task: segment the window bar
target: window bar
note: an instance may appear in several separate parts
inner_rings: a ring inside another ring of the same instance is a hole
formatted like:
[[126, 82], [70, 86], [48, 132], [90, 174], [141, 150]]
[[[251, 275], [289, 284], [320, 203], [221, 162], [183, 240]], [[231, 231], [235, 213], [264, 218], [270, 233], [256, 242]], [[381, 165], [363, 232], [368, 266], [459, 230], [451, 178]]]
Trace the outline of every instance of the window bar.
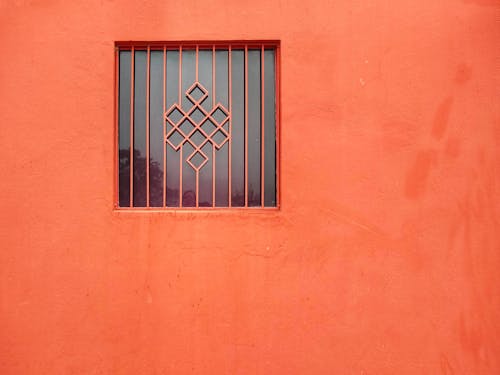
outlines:
[[134, 47], [132, 45], [131, 54], [131, 70], [130, 87], [131, 91], [130, 100], [130, 161], [129, 165], [130, 173], [130, 207], [133, 207], [133, 170], [134, 154], [133, 156], [134, 150], [134, 89], [135, 79], [134, 75], [135, 51]]
[[149, 114], [150, 108], [150, 47], [148, 44], [147, 51], [147, 64], [146, 87], [146, 157], [147, 161], [146, 166], [146, 206], [150, 208], [150, 118]]
[[[182, 143], [180, 147], [179, 172], [179, 207], [183, 207], [182, 194], [182, 189], [183, 183], [182, 178], [183, 156], [183, 145]], [[182, 85], [182, 50], [183, 52], [182, 45], [179, 48], [179, 90], [178, 95], [179, 95], [178, 99], [179, 107], [182, 108], [182, 99], [181, 95]]]
[[195, 82], [198, 83], [198, 66], [199, 62], [198, 59], [199, 47], [200, 46], [196, 45], [195, 50]]
[[166, 207], [166, 170], [167, 166], [166, 161], [166, 120], [164, 115], [166, 110], [166, 47], [164, 44], [163, 49], [163, 113], [162, 117], [163, 121], [163, 132], [164, 136], [163, 143], [163, 207]]
[[115, 132], [114, 136], [115, 142], [115, 155], [114, 166], [118, 165], [117, 170], [116, 168], [114, 185], [115, 207], [119, 207], [120, 203], [119, 194], [119, 177], [120, 173], [119, 162], [120, 158], [119, 139], [119, 93], [120, 73], [119, 47], [115, 47], [115, 101], [114, 105], [115, 117]]
[[[216, 176], [216, 165], [215, 150], [215, 146], [212, 141], [212, 207], [215, 207], [215, 198], [216, 180], [215, 182]], [[214, 108], [216, 100], [215, 98], [216, 88], [216, 70], [215, 66], [216, 62], [215, 55], [215, 44], [212, 47], [212, 108]]]
[[[200, 46], [196, 45], [195, 54], [195, 81], [198, 85], [198, 78], [199, 78], [198, 74], [199, 66], [199, 47]], [[199, 206], [199, 170], [198, 168], [195, 172], [196, 179], [195, 202], [195, 207], [198, 208]], [[200, 147], [200, 151], [201, 153], [201, 149]]]
[[265, 77], [265, 73], [264, 68], [265, 64], [264, 59], [264, 44], [261, 47], [261, 146], [261, 206], [264, 207], [265, 203], [264, 197], [265, 187], [265, 152], [264, 147], [265, 149], [265, 99], [264, 101], [265, 89], [264, 85]]
[[244, 117], [244, 148], [245, 152], [244, 159], [245, 176], [244, 181], [245, 203], [245, 207], [248, 207], [248, 45], [245, 45], [245, 49], [244, 74], [244, 112], [245, 110]]
[[280, 170], [279, 172], [280, 164], [280, 120], [280, 112], [279, 114], [280, 106], [280, 88], [279, 84], [280, 80], [280, 46], [278, 45], [275, 49], [275, 63], [274, 61], [275, 69], [275, 130], [276, 134], [275, 139], [275, 201], [276, 208], [280, 206], [280, 187], [279, 182]]
[[231, 72], [232, 68], [232, 62], [231, 58], [232, 48], [229, 44], [228, 53], [228, 98], [229, 114], [230, 112], [229, 119], [229, 128], [228, 163], [228, 203], [229, 207], [232, 207], [232, 176], [231, 172], [232, 164], [231, 160], [232, 158], [232, 98], [231, 100], [232, 92], [232, 81], [231, 83], [232, 76]]

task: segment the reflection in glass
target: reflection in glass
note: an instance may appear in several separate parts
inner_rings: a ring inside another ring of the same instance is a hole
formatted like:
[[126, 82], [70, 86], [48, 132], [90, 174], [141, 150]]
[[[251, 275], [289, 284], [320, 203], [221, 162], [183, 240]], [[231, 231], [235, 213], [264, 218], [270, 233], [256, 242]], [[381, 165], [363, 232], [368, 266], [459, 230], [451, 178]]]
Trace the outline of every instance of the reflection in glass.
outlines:
[[166, 205], [169, 207], [178, 207], [180, 202], [179, 190], [180, 184], [179, 166], [179, 162], [180, 152], [173, 149], [167, 145], [166, 150], [166, 159], [167, 169], [166, 178], [167, 182], [166, 201]]
[[275, 100], [276, 96], [275, 79], [275, 54], [274, 50], [265, 50], [264, 53], [264, 102], [265, 111], [264, 116], [264, 138], [265, 142], [264, 147], [264, 204], [267, 208], [276, 206], [276, 119], [275, 115], [276, 111], [276, 105]]
[[229, 203], [228, 198], [228, 154], [229, 144], [227, 141], [216, 153], [216, 199], [215, 206], [221, 207], [228, 206]]
[[149, 146], [150, 154], [149, 166], [150, 172], [150, 206], [155, 207], [159, 207], [163, 206], [163, 170], [164, 166], [163, 155], [163, 51], [151, 51], [150, 64], [150, 148]]
[[[133, 167], [134, 173], [133, 184], [133, 191], [134, 207], [146, 207], [146, 190], [147, 186], [146, 181], [146, 70], [147, 56], [145, 51], [136, 51], [135, 56], [134, 71], [135, 75], [134, 80], [134, 154]], [[135, 156], [136, 152], [138, 155], [137, 159]]]
[[[229, 142], [226, 142], [221, 149], [217, 150], [215, 155], [216, 171], [215, 181], [216, 185], [216, 190], [215, 205], [221, 207], [229, 205], [228, 192], [228, 158]], [[215, 102], [220, 103], [227, 109], [229, 109], [228, 96], [229, 89], [228, 84], [228, 76], [229, 72], [228, 67], [228, 50], [216, 50], [215, 57], [215, 78], [216, 83]], [[227, 132], [229, 129], [229, 123], [227, 122], [224, 128]]]
[[212, 146], [210, 142], [208, 142], [200, 149], [208, 158], [208, 160], [204, 166], [200, 169], [199, 174], [199, 192], [198, 190], [199, 198], [199, 207], [207, 207], [212, 206]]
[[118, 133], [119, 141], [119, 207], [128, 207], [130, 204], [130, 83], [131, 53], [128, 51], [120, 51], [119, 56], [119, 135]]
[[233, 50], [231, 54], [232, 63], [231, 69], [232, 89], [231, 108], [232, 122], [231, 126], [232, 132], [231, 146], [232, 150], [231, 155], [231, 164], [232, 206], [245, 206], [245, 167], [244, 163], [245, 149], [245, 137], [244, 106], [245, 98], [244, 75], [244, 50]]
[[[179, 162], [180, 152], [173, 149], [167, 143], [166, 148], [166, 163], [167, 167], [166, 172], [166, 180], [167, 184], [166, 193], [166, 206], [171, 207], [178, 207], [180, 203], [179, 187], [180, 189]], [[179, 81], [179, 51], [170, 51], [170, 50], [166, 52], [166, 108], [167, 111], [173, 104], [178, 103]], [[171, 126], [167, 123], [166, 128], [167, 133], [171, 130]]]
[[[190, 155], [194, 152], [194, 149], [189, 143], [185, 143], [182, 148], [183, 158], [184, 162], [182, 164], [182, 207], [195, 207], [196, 201], [196, 177], [194, 169], [186, 161]], [[194, 162], [196, 166], [197, 157], [196, 157], [193, 162]]]
[[261, 60], [261, 54], [259, 50], [248, 50], [248, 95], [247, 103], [248, 119], [248, 127], [247, 131], [248, 137], [247, 143], [248, 151], [248, 179], [247, 183], [248, 195], [248, 206], [261, 206], [261, 194], [260, 196], [261, 185], [261, 101], [260, 88], [261, 78], [260, 64]]

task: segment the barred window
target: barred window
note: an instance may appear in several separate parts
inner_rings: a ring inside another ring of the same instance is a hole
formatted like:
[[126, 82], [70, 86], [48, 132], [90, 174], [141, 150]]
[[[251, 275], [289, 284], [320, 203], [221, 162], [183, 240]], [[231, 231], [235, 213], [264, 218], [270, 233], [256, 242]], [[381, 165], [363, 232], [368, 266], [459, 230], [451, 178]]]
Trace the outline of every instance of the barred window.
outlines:
[[278, 44], [273, 42], [245, 43], [117, 43], [116, 53], [117, 73], [117, 150], [118, 154], [117, 179], [117, 207], [122, 208], [269, 208], [278, 206], [278, 129]]

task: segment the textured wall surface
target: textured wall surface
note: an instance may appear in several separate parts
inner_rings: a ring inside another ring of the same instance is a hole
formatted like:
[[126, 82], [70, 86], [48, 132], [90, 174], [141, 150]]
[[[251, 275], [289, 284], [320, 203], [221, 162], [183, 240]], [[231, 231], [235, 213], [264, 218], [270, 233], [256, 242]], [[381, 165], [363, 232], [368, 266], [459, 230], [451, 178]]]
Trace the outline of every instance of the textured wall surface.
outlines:
[[[389, 1], [259, 1], [114, 1], [0, 0], [0, 154], [2, 163], [0, 185], [0, 374], [500, 374], [500, 98], [500, 2], [495, 0]], [[273, 212], [172, 212], [138, 213], [113, 211], [114, 135], [114, 40], [217, 40], [221, 39], [280, 39], [282, 44], [281, 210]]]

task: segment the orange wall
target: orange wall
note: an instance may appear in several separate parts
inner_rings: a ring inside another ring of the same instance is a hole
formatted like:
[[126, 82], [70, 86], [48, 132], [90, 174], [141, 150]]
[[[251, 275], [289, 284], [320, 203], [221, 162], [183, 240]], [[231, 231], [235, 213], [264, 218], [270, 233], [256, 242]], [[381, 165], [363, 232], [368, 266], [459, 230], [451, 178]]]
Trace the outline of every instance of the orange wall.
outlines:
[[[2, 161], [0, 224], [0, 374], [500, 374], [500, 219], [499, 2], [495, 0], [363, 1], [110, 1], [4, 0], [0, 2], [0, 154]], [[205, 39], [280, 39], [282, 43], [282, 210], [277, 212], [176, 212], [138, 213], [113, 211], [114, 135], [114, 40], [201, 40]]]

